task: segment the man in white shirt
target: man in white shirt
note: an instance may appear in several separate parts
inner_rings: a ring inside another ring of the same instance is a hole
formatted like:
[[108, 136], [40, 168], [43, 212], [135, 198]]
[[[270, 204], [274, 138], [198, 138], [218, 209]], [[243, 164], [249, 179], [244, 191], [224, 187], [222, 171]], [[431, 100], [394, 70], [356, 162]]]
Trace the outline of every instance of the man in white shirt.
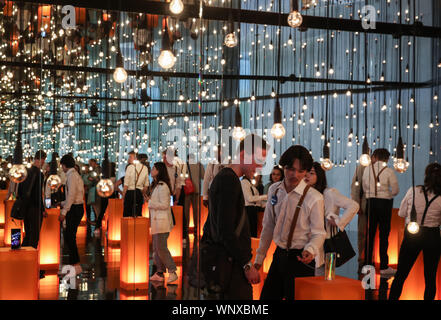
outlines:
[[285, 178], [280, 182], [275, 183], [269, 188], [267, 204], [265, 210], [259, 246], [255, 260], [255, 268], [260, 269], [271, 242], [274, 241], [277, 246], [272, 263], [263, 287], [260, 299], [265, 300], [273, 299], [280, 300], [284, 298], [288, 300], [294, 299], [294, 286], [296, 277], [314, 276], [315, 268], [314, 258], [318, 255], [324, 243], [326, 236], [326, 232], [324, 228], [324, 200], [322, 194], [313, 188], [308, 189], [301, 205], [297, 221], [293, 221], [296, 209], [307, 187], [304, 178], [307, 172], [311, 170], [313, 160], [308, 150], [302, 146], [296, 145], [291, 147], [283, 153], [279, 162], [284, 169]]
[[148, 168], [138, 160], [134, 160], [133, 163], [128, 165], [126, 169], [124, 181], [123, 197], [124, 201], [124, 206], [123, 217], [142, 216], [142, 206], [144, 202], [144, 196], [146, 195], [149, 185], [149, 175]]
[[61, 203], [61, 210], [59, 218], [60, 222], [66, 221], [65, 235], [64, 236], [65, 242], [69, 250], [69, 263], [75, 267], [76, 274], [80, 274], [82, 271], [80, 260], [76, 243], [76, 233], [84, 213], [83, 203], [84, 199], [84, 184], [82, 178], [75, 169], [75, 161], [73, 157], [69, 155], [62, 156], [60, 163], [63, 170], [66, 174], [66, 200]]
[[373, 265], [372, 259], [374, 242], [377, 226], [379, 227], [380, 264], [380, 273], [385, 276], [395, 274], [396, 270], [389, 267], [389, 260], [387, 252], [388, 248], [388, 239], [390, 231], [392, 209], [393, 205], [393, 199], [399, 192], [399, 185], [394, 170], [386, 166], [390, 156], [390, 154], [387, 149], [375, 149], [372, 158], [372, 163], [364, 170], [363, 177], [363, 189], [366, 195], [367, 203], [368, 228], [367, 232], [368, 236], [366, 254], [366, 263]]
[[173, 205], [177, 205], [181, 194], [182, 188], [185, 184], [185, 180], [182, 174], [181, 166], [175, 162], [175, 154], [173, 148], [168, 148], [162, 152], [163, 161], [166, 165], [168, 174], [170, 179], [170, 183], [172, 188], [173, 201]]

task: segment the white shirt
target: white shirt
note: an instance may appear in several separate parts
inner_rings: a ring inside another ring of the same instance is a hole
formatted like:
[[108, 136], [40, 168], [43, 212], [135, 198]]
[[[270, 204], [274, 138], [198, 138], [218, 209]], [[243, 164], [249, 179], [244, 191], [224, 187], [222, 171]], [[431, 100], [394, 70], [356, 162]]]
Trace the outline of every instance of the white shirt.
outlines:
[[[148, 168], [144, 165], [140, 163], [135, 163], [137, 164], [132, 164], [127, 167], [125, 174], [124, 182], [124, 186], [126, 186], [129, 188], [126, 190], [132, 190], [139, 189], [141, 190], [148, 186], [149, 186], [148, 172]], [[136, 185], [135, 187], [135, 183], [136, 181]]]
[[[427, 212], [425, 217], [424, 226], [429, 227], [439, 227], [441, 224], [441, 196], [438, 196], [430, 205]], [[406, 218], [406, 224], [410, 222], [410, 216], [412, 207], [413, 195], [412, 186], [407, 192], [401, 203], [398, 215]], [[426, 204], [424, 194], [421, 187], [415, 187], [415, 207], [417, 214], [417, 222], [421, 227], [421, 222], [424, 212]], [[433, 193], [427, 192], [428, 201], [430, 202], [434, 195]]]
[[220, 164], [216, 161], [208, 164], [206, 169], [205, 172], [203, 180], [203, 200], [208, 200], [209, 198], [209, 188], [214, 178], [217, 174], [225, 165], [221, 164]]
[[[346, 197], [341, 194], [337, 189], [333, 188], [326, 188], [323, 193], [325, 210], [326, 226], [327, 239], [331, 237], [331, 230], [332, 226], [329, 221], [333, 217], [339, 229], [343, 231], [359, 210], [359, 206], [357, 202]], [[317, 255], [316, 260], [316, 268], [320, 267], [324, 262], [324, 248], [321, 246], [319, 255]], [[339, 215], [340, 209], [344, 209], [343, 215]]]
[[[275, 183], [269, 188], [268, 195], [268, 201], [265, 210], [263, 221], [263, 227], [255, 260], [255, 263], [262, 264], [272, 240], [281, 248], [288, 248], [286, 244], [296, 207], [300, 199], [307, 184], [303, 180], [288, 194], [286, 191], [283, 181]], [[315, 255], [318, 255], [326, 237], [326, 232], [324, 228], [324, 199], [322, 194], [313, 188], [310, 188], [301, 207], [290, 247], [292, 249], [303, 249]], [[274, 206], [274, 214], [273, 211], [272, 201], [274, 195], [277, 195], [277, 202]]]
[[61, 203], [63, 207], [61, 214], [65, 216], [70, 210], [72, 205], [83, 204], [84, 200], [84, 185], [83, 181], [81, 177], [75, 169], [76, 168], [70, 168], [66, 173], [66, 200]]
[[241, 181], [242, 191], [244, 196], [245, 202], [245, 206], [255, 206], [262, 207], [264, 206], [264, 202], [267, 198], [267, 195], [259, 195], [259, 193], [257, 189], [248, 179], [244, 177]]
[[[377, 161], [374, 165], [370, 164], [364, 171], [363, 176], [363, 189], [366, 195], [366, 199], [373, 198], [389, 199], [393, 199], [399, 192], [399, 187], [398, 183], [397, 178], [393, 169], [389, 168], [386, 163], [381, 161]], [[375, 186], [378, 182], [374, 177], [372, 170], [372, 165], [375, 171], [375, 175], [378, 177], [380, 171], [384, 168], [379, 177], [379, 181], [380, 185], [377, 185], [377, 194], [375, 194]]]
[[186, 179], [181, 176], [181, 168], [179, 165], [175, 164], [174, 163], [171, 167], [166, 164], [167, 171], [169, 176], [170, 182], [172, 189], [172, 194], [174, 195], [178, 189], [185, 185], [185, 180]]
[[166, 233], [171, 231], [173, 227], [173, 219], [171, 214], [170, 205], [170, 191], [168, 187], [164, 182], [160, 181], [153, 191], [151, 197], [148, 202], [148, 206], [150, 214], [151, 234]]

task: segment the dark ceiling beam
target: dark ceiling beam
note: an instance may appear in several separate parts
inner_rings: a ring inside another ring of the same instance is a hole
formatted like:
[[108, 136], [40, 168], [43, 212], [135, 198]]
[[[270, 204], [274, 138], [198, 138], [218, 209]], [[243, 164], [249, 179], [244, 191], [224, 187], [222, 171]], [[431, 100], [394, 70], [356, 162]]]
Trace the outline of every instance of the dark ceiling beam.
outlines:
[[[376, 29], [366, 29], [362, 27], [361, 20], [333, 18], [326, 19], [327, 17], [303, 15], [303, 19], [302, 28], [339, 30], [342, 31], [379, 34], [388, 34], [396, 36], [412, 36], [434, 38], [441, 38], [441, 28], [421, 25], [421, 23], [416, 25], [376, 22]], [[171, 14], [168, 7], [170, 3], [154, 1], [128, 0], [78, 0], [74, 1], [68, 0], [29, 0], [25, 2], [38, 4], [65, 5], [73, 5], [92, 9], [103, 10], [114, 10], [137, 13], [146, 13], [166, 16]], [[278, 25], [278, 13], [248, 10], [232, 9], [232, 16], [234, 21], [255, 24]], [[227, 21], [229, 16], [230, 8], [204, 6], [203, 18], [210, 20]], [[179, 17], [182, 19], [199, 17], [199, 6], [186, 4], [183, 11]], [[282, 26], [288, 26], [287, 21], [287, 14], [282, 14]]]
[[[321, 83], [352, 85], [366, 86], [366, 82], [362, 81], [339, 79], [328, 79], [304, 77], [298, 77], [292, 74], [288, 76], [281, 76], [280, 78], [276, 76], [251, 75], [207, 74], [203, 74], [202, 78], [206, 80], [251, 80], [274, 81], [280, 80], [282, 84], [287, 81], [294, 82]], [[24, 62], [12, 61], [4, 61], [0, 61], [0, 66], [5, 66], [23, 68], [41, 69], [48, 70], [58, 71], [81, 72], [111, 74], [115, 71], [111, 69], [92, 67], [75, 66], [52, 64], [45, 64]], [[188, 78], [199, 79], [199, 73], [177, 72], [151, 71], [139, 70], [126, 70], [127, 74], [131, 76], [150, 76], [174, 78]], [[372, 81], [371, 86], [383, 86], [406, 87], [414, 84], [409, 82], [379, 81]], [[427, 85], [424, 83], [417, 83], [417, 85]]]

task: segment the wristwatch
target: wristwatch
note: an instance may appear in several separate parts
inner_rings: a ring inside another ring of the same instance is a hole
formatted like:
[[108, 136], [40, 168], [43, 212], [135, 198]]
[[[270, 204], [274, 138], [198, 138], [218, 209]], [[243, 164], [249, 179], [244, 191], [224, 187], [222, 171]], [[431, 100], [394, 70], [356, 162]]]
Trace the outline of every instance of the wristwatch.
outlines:
[[243, 268], [245, 272], [249, 270], [252, 266], [252, 263], [250, 262], [248, 262]]

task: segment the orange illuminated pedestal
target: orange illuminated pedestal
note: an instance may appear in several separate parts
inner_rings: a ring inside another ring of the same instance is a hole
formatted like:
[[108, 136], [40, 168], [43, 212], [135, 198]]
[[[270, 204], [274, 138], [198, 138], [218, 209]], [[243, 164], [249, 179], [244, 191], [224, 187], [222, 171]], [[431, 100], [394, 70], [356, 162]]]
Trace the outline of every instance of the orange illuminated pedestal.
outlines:
[[121, 288], [132, 291], [133, 290], [143, 290], [148, 289], [149, 271], [149, 245], [148, 241], [149, 237], [148, 224], [148, 219], [141, 217], [136, 218], [130, 217], [124, 217], [121, 222], [121, 243], [120, 284]]
[[364, 290], [360, 281], [343, 277], [336, 275], [334, 280], [325, 280], [324, 276], [314, 277], [300, 277], [295, 279], [295, 299], [298, 300], [365, 300]]
[[13, 250], [9, 248], [0, 248], [0, 300], [38, 300], [39, 282], [38, 251], [31, 247], [23, 247], [17, 250]]
[[[200, 234], [202, 237], [203, 233], [203, 227], [207, 219], [208, 215], [208, 208], [206, 208], [203, 204], [203, 198], [204, 197], [200, 196], [200, 200], [201, 216], [201, 225]], [[190, 215], [189, 228], [189, 232], [194, 232], [194, 227], [193, 212], [193, 208], [191, 204], [189, 215]]]
[[131, 291], [128, 291], [124, 289], [121, 289], [120, 292], [120, 300], [148, 300], [149, 294], [148, 289], [144, 290], [140, 290], [135, 292]]
[[0, 227], [3, 227], [5, 222], [5, 207], [4, 200], [6, 200], [6, 198], [8, 191], [6, 190], [0, 190]]
[[106, 286], [108, 290], [112, 290], [119, 289], [120, 285], [120, 255], [121, 249], [113, 247], [106, 246], [105, 253], [105, 258], [107, 270], [106, 279]]
[[[253, 300], [259, 300], [262, 288], [263, 288], [264, 278], [263, 268], [260, 268], [259, 272], [261, 280], [259, 284], [252, 285], [253, 291]], [[251, 261], [254, 263], [258, 247], [259, 247], [259, 238], [253, 238], [252, 236], [251, 240], [251, 244], [252, 252], [253, 256]]]
[[107, 231], [108, 243], [111, 245], [118, 245], [121, 239], [121, 220], [123, 217], [123, 199], [109, 199], [107, 210], [108, 216], [108, 222]]
[[149, 218], [149, 213], [148, 202], [144, 202], [142, 208], [142, 217]]
[[57, 274], [50, 274], [46, 273], [44, 278], [40, 279], [39, 288], [39, 300], [58, 300], [59, 298], [59, 278]]
[[[394, 208], [392, 211], [391, 228], [388, 240], [388, 249], [389, 265], [394, 268], [396, 268], [398, 261], [398, 255], [404, 233], [404, 226], [405, 222], [404, 218], [398, 216], [398, 209]], [[379, 249], [379, 230], [377, 230], [374, 242], [374, 250], [373, 257], [375, 265], [379, 266], [380, 262]]]
[[182, 244], [183, 236], [183, 206], [173, 206], [172, 208], [175, 219], [176, 224], [171, 231], [167, 242], [168, 248], [176, 264], [182, 262], [183, 248], [183, 242]]
[[[12, 207], [15, 201], [16, 200], [7, 200], [3, 203], [5, 203], [5, 213], [4, 244], [6, 246], [10, 246], [11, 244], [11, 229], [19, 228], [23, 230], [23, 220], [19, 220], [13, 219], [10, 216]], [[23, 232], [22, 230], [21, 237], [21, 242], [23, 242]]]
[[47, 209], [48, 216], [43, 219], [42, 227], [40, 233], [39, 248], [39, 252], [40, 268], [44, 270], [49, 270], [58, 269], [60, 261], [60, 224], [58, 219], [60, 212], [60, 208], [54, 208], [52, 209]]
[[268, 250], [265, 258], [263, 263], [263, 267], [262, 267], [265, 277], [268, 272], [270, 268], [273, 259], [273, 255], [277, 247], [273, 241], [272, 241], [270, 246]]

